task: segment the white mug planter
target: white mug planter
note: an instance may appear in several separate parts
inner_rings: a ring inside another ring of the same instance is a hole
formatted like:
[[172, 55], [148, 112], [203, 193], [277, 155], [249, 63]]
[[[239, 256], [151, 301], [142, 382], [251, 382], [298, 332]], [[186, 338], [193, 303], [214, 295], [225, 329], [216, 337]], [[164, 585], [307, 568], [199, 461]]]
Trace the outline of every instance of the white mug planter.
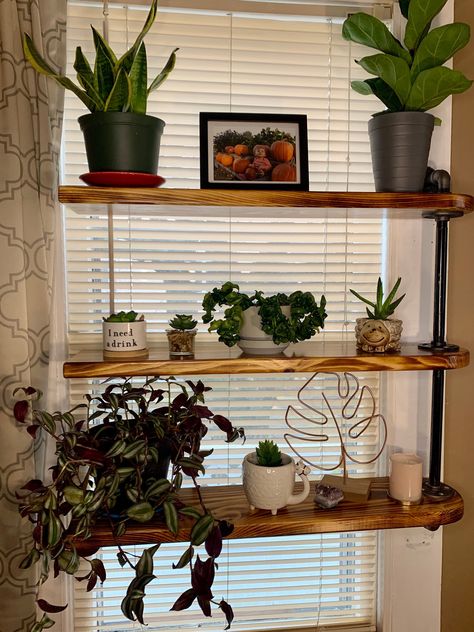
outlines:
[[148, 355], [148, 350], [146, 346], [146, 320], [138, 320], [131, 322], [103, 322], [103, 344], [104, 356], [110, 359], [119, 359], [136, 356], [137, 357], [143, 357]]
[[[258, 312], [259, 307], [252, 306], [243, 312], [243, 323], [239, 332], [240, 340], [236, 343], [242, 350], [249, 355], [277, 355], [283, 352], [289, 345], [289, 343], [275, 344], [272, 339], [272, 336], [264, 333], [261, 327], [261, 319]], [[281, 306], [282, 313], [288, 318], [291, 310], [290, 306]]]
[[355, 332], [357, 344], [357, 348], [363, 351], [380, 353], [388, 351], [400, 351], [400, 342], [403, 325], [402, 321], [398, 319], [392, 319], [380, 320], [365, 318], [358, 318], [356, 321]]
[[[272, 515], [276, 515], [278, 510], [288, 505], [300, 504], [308, 497], [310, 486], [307, 475], [311, 469], [300, 462], [296, 463], [289, 455], [281, 453], [282, 465], [270, 467], [259, 465], [255, 451], [245, 457], [243, 463], [243, 488], [251, 509], [257, 508], [271, 510]], [[302, 493], [294, 494], [295, 474], [299, 475], [304, 485]]]

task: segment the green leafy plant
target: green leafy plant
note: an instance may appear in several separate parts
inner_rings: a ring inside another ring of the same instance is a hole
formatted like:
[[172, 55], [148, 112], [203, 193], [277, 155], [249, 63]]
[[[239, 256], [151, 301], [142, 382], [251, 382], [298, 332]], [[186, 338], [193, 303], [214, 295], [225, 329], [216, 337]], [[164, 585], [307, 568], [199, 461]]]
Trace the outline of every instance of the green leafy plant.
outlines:
[[263, 440], [265, 441], [260, 441], [256, 449], [257, 461], [259, 465], [264, 466], [270, 467], [274, 467], [278, 466], [282, 464], [281, 452], [278, 446], [274, 441], [270, 440]]
[[144, 321], [144, 316], [142, 315], [138, 318], [138, 313], [132, 310], [127, 312], [121, 311], [117, 313], [114, 313], [108, 316], [103, 318], [103, 322], [116, 323], [122, 323], [129, 322]]
[[158, 0], [153, 0], [143, 28], [132, 46], [121, 57], [117, 57], [101, 34], [92, 26], [92, 30], [95, 49], [95, 61], [92, 67], [80, 48], [77, 46], [74, 67], [77, 74], [78, 85], [66, 76], [59, 74], [49, 65], [41, 55], [28, 34], [24, 35], [23, 45], [25, 57], [36, 71], [53, 79], [63, 87], [72, 91], [86, 106], [91, 112], [110, 111], [146, 113], [148, 96], [164, 82], [175, 66], [177, 48], [173, 50], [167, 62], [161, 71], [148, 86], [146, 49], [143, 40], [156, 19]]
[[[324, 295], [321, 298], [319, 307], [312, 293], [308, 292], [296, 291], [288, 295], [281, 293], [265, 298], [262, 291], [257, 291], [251, 296], [241, 292], [238, 285], [228, 281], [219, 288], [215, 288], [204, 296], [202, 305], [205, 312], [203, 319], [203, 323], [210, 323], [209, 332], [216, 331], [219, 335], [219, 341], [223, 342], [229, 347], [235, 345], [240, 339], [240, 331], [243, 321], [243, 314], [246, 309], [253, 306], [257, 307], [261, 319], [262, 329], [267, 335], [271, 335], [274, 343], [296, 342], [309, 339], [320, 329], [324, 327], [324, 321], [327, 315], [325, 311], [326, 301]], [[217, 307], [225, 305], [229, 306], [225, 309], [223, 318], [215, 319], [213, 315]], [[290, 306], [290, 316], [286, 317], [281, 310], [282, 306]]]
[[[110, 530], [110, 539], [117, 543], [119, 563], [134, 568], [135, 575], [122, 601], [122, 612], [128, 619], [143, 622], [145, 588], [153, 579], [153, 557], [161, 544], [157, 542], [136, 559], [118, 543], [132, 522], [162, 522], [174, 536], [182, 526], [190, 529], [190, 543], [174, 568], [190, 567], [191, 587], [178, 598], [171, 610], [187, 609], [196, 599], [206, 617], [211, 615], [211, 604], [215, 604], [224, 612], [229, 627], [233, 617], [231, 606], [223, 600], [215, 601], [211, 589], [223, 538], [232, 532], [232, 524], [216, 519], [206, 506], [199, 490], [198, 476], [205, 473], [204, 460], [212, 451], [200, 447], [211, 423], [224, 433], [228, 443], [244, 436], [243, 428], [235, 428], [227, 418], [213, 413], [204, 403], [204, 394], [210, 390], [201, 381], [181, 383], [173, 379], [151, 378], [138, 387], [130, 379], [108, 384], [99, 396], [85, 395], [86, 402], [66, 411], [49, 413], [34, 406], [42, 394], [31, 387], [18, 389], [14, 413], [16, 420], [27, 425], [27, 431], [36, 439], [44, 432], [56, 441], [56, 458], [50, 482], [33, 479], [26, 483], [19, 495], [19, 513], [33, 524], [33, 547], [20, 564], [23, 569], [37, 563], [40, 569], [40, 584], [51, 574], [66, 573], [87, 581], [87, 590], [92, 590], [98, 581], [106, 581], [106, 571], [100, 558], [89, 559], [99, 546], [86, 543], [93, 535], [95, 525], [101, 524]], [[197, 491], [200, 505], [188, 506], [179, 498], [184, 476], [190, 477]], [[53, 605], [41, 599], [37, 603], [46, 615], [31, 628], [36, 632], [50, 626], [48, 613], [61, 612], [66, 606]], [[205, 544], [207, 560], [195, 554], [195, 547]], [[89, 565], [89, 571], [78, 575], [80, 557]]]
[[376, 49], [381, 53], [364, 57], [356, 62], [370, 74], [376, 77], [362, 81], [355, 81], [351, 83], [353, 89], [363, 95], [373, 94], [383, 102], [388, 112], [411, 111], [427, 111], [438, 105], [450, 95], [465, 92], [473, 83], [462, 74], [443, 65], [470, 41], [470, 26], [464, 23], [452, 23], [430, 30], [432, 21], [441, 11], [448, 0], [400, 0], [399, 4], [403, 16], [407, 19], [403, 44], [391, 34], [382, 21], [364, 13], [355, 13], [345, 20], [342, 31], [344, 39]]
[[377, 282], [376, 301], [374, 302], [362, 296], [354, 290], [350, 288], [350, 292], [360, 300], [372, 307], [372, 311], [366, 308], [368, 317], [369, 319], [384, 320], [388, 319], [394, 312], [396, 308], [404, 298], [405, 294], [395, 300], [394, 299], [401, 282], [400, 276], [385, 300], [384, 301], [383, 292], [383, 286], [381, 278], [379, 277]]
[[197, 324], [197, 320], [193, 319], [192, 315], [176, 314], [175, 317], [169, 320], [169, 325], [174, 329], [181, 331], [191, 330], [195, 328]]

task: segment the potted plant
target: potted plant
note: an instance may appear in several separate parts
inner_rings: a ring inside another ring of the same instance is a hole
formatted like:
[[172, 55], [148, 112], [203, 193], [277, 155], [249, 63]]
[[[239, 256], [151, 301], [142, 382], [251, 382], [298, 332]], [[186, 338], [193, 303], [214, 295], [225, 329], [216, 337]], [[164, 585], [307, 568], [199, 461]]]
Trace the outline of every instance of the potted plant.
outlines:
[[[324, 327], [326, 301], [324, 295], [321, 298], [319, 307], [312, 293], [308, 292], [296, 291], [288, 295], [281, 293], [267, 297], [264, 296], [262, 291], [256, 291], [250, 296], [240, 291], [238, 285], [228, 281], [219, 288], [215, 288], [206, 294], [202, 303], [204, 311], [203, 322], [210, 323], [209, 332], [216, 331], [220, 340], [230, 347], [236, 344], [246, 353], [257, 355], [280, 353], [291, 343], [309, 339]], [[222, 318], [213, 318], [216, 307], [227, 306]]]
[[376, 298], [375, 303], [364, 297], [354, 290], [350, 288], [350, 292], [360, 300], [368, 305], [373, 309], [366, 308], [368, 318], [357, 318], [355, 330], [357, 344], [357, 348], [363, 351], [372, 352], [400, 351], [400, 341], [402, 330], [402, 321], [398, 319], [389, 318], [405, 296], [405, 294], [395, 300], [395, 297], [401, 282], [400, 276], [384, 301], [383, 285], [380, 276], [377, 283]]
[[132, 46], [120, 58], [114, 53], [102, 35], [92, 26], [96, 60], [92, 66], [78, 46], [74, 63], [78, 84], [63, 75], [57, 73], [42, 57], [28, 34], [24, 35], [24, 52], [27, 59], [36, 71], [54, 79], [63, 87], [74, 92], [92, 113], [79, 117], [79, 123], [84, 135], [89, 168], [91, 172], [123, 171], [156, 174], [157, 170], [161, 135], [165, 123], [160, 119], [146, 114], [148, 95], [163, 83], [175, 66], [177, 48], [173, 51], [164, 67], [148, 86], [147, 79], [147, 59], [144, 39], [156, 18], [158, 0], [153, 0], [142, 30]]
[[391, 34], [382, 21], [364, 13], [355, 13], [344, 21], [342, 32], [345, 39], [377, 49], [380, 53], [364, 57], [356, 62], [374, 77], [363, 81], [354, 81], [350, 84], [354, 90], [363, 95], [375, 95], [387, 109], [375, 115], [369, 122], [369, 130], [376, 191], [414, 192], [423, 190], [433, 127], [439, 120], [427, 112], [439, 104], [450, 95], [465, 92], [473, 83], [461, 73], [443, 65], [470, 40], [470, 29], [468, 24], [454, 23], [431, 29], [431, 22], [440, 12], [448, 0], [400, 0], [399, 5], [406, 22], [403, 44]]
[[[134, 522], [145, 523], [161, 519], [172, 534], [177, 534], [180, 527], [191, 525], [191, 541], [175, 567], [182, 568], [189, 564], [192, 587], [184, 592], [172, 606], [173, 611], [185, 609], [197, 600], [204, 614], [210, 616], [213, 603], [225, 613], [229, 626], [233, 617], [231, 607], [224, 601], [214, 601], [211, 589], [223, 538], [231, 532], [233, 525], [216, 519], [206, 506], [199, 491], [198, 476], [205, 473], [204, 460], [213, 451], [205, 449], [200, 445], [211, 423], [225, 434], [228, 443], [243, 435], [243, 429], [233, 427], [227, 418], [211, 412], [204, 402], [204, 394], [211, 389], [200, 382], [177, 383], [174, 379], [150, 378], [142, 385], [135, 385], [130, 378], [106, 385], [102, 393], [94, 397], [85, 395], [87, 402], [67, 411], [50, 413], [34, 407], [41, 394], [31, 387], [16, 390], [22, 398], [14, 405], [15, 419], [28, 425], [27, 430], [36, 439], [44, 432], [56, 441], [56, 461], [51, 470], [51, 481], [31, 480], [21, 489], [19, 511], [33, 526], [33, 546], [21, 564], [22, 569], [38, 563], [41, 569], [40, 584], [50, 575], [64, 572], [82, 580], [87, 579], [87, 590], [92, 590], [98, 580], [105, 581], [106, 572], [102, 561], [78, 550], [77, 544], [89, 540], [98, 521], [108, 525], [116, 543], [119, 562], [135, 568], [135, 576], [122, 600], [122, 611], [126, 618], [143, 623], [143, 599], [146, 585], [153, 580], [153, 557], [159, 546], [159, 541], [136, 558], [120, 546], [120, 538]], [[198, 491], [201, 506], [187, 506], [179, 499], [183, 476], [189, 476]], [[48, 613], [62, 611], [66, 606], [53, 605], [40, 598], [37, 605], [46, 613], [34, 630], [50, 627]], [[204, 544], [208, 557], [205, 561], [195, 554], [195, 546]], [[78, 573], [81, 556], [89, 566], [89, 573]]]
[[[310, 487], [307, 475], [310, 471], [309, 467], [299, 463], [295, 464], [293, 458], [286, 454], [281, 453], [276, 443], [271, 440], [260, 441], [255, 451], [245, 456], [243, 463], [243, 488], [251, 509], [257, 508], [271, 510], [272, 515], [276, 515], [279, 509], [288, 505], [298, 504], [306, 499], [310, 491]], [[303, 491], [298, 494], [293, 494], [295, 479], [295, 474], [298, 474], [303, 482]]]
[[130, 358], [131, 356], [143, 357], [148, 354], [148, 350], [146, 346], [146, 322], [143, 315], [138, 316], [137, 312], [132, 310], [127, 312], [122, 311], [112, 314], [106, 318], [103, 318], [103, 344], [104, 356], [108, 359], [120, 359], [124, 357]]
[[193, 319], [192, 315], [176, 314], [174, 318], [170, 319], [169, 324], [172, 329], [166, 331], [169, 345], [169, 350], [170, 356], [190, 356], [194, 355], [194, 342], [197, 331], [196, 329], [197, 321]]

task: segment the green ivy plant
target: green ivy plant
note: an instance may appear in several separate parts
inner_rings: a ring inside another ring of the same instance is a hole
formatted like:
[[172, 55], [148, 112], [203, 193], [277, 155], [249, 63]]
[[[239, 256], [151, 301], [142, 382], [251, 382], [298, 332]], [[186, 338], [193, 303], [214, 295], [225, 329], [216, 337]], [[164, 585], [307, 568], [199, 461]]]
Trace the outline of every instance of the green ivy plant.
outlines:
[[368, 318], [376, 320], [386, 320], [393, 314], [396, 308], [406, 295], [404, 293], [400, 298], [394, 299], [401, 283], [401, 278], [400, 276], [384, 301], [384, 294], [382, 281], [380, 277], [378, 279], [376, 293], [376, 300], [372, 301], [364, 297], [354, 290], [350, 288], [350, 292], [360, 300], [372, 308], [372, 312], [368, 307], [366, 309]]
[[[158, 541], [137, 558], [117, 543], [133, 522], [146, 523], [162, 521], [174, 536], [181, 527], [190, 527], [190, 542], [174, 568], [190, 567], [191, 587], [178, 598], [171, 609], [178, 611], [189, 607], [196, 599], [204, 615], [211, 616], [212, 603], [224, 612], [229, 628], [233, 618], [232, 608], [226, 601], [213, 599], [212, 585], [223, 538], [231, 533], [233, 525], [215, 518], [199, 492], [199, 476], [205, 473], [204, 460], [213, 452], [200, 446], [211, 424], [225, 434], [227, 443], [244, 436], [243, 428], [235, 428], [227, 418], [214, 413], [205, 405], [204, 396], [210, 389], [200, 381], [181, 383], [172, 378], [166, 379], [154, 377], [137, 386], [129, 378], [107, 384], [103, 392], [95, 397], [85, 396], [86, 402], [64, 412], [48, 412], [34, 406], [42, 394], [32, 387], [17, 389], [14, 416], [17, 421], [27, 426], [27, 431], [36, 440], [44, 432], [56, 441], [56, 461], [52, 468], [50, 482], [35, 479], [28, 481], [18, 495], [20, 514], [32, 523], [33, 546], [19, 566], [25, 569], [36, 563], [40, 568], [40, 584], [51, 574], [66, 573], [87, 582], [87, 591], [106, 580], [106, 570], [100, 558], [90, 559], [90, 549], [84, 548], [98, 522], [107, 525], [116, 544], [119, 564], [130, 566], [136, 573], [120, 605], [126, 618], [143, 624], [145, 587], [154, 579], [153, 557], [161, 545]], [[48, 615], [61, 611], [68, 606], [51, 604], [40, 598], [37, 603], [44, 614], [34, 625], [30, 632], [39, 632], [53, 624]], [[189, 477], [197, 490], [200, 506], [188, 506], [179, 499], [184, 476]], [[196, 547], [204, 544], [207, 555], [205, 560], [196, 553]], [[81, 557], [89, 566], [89, 571], [78, 573]]]
[[375, 95], [387, 108], [385, 112], [414, 111], [427, 111], [437, 106], [450, 95], [466, 91], [473, 83], [460, 72], [443, 66], [451, 57], [468, 43], [470, 38], [470, 26], [464, 23], [453, 23], [431, 29], [431, 22], [440, 12], [448, 0], [400, 0], [399, 4], [402, 15], [407, 19], [403, 43], [393, 36], [382, 21], [370, 15], [361, 12], [353, 14], [344, 21], [342, 32], [344, 39], [376, 49], [381, 53], [364, 57], [356, 62], [365, 70], [376, 77], [361, 81], [352, 81], [351, 86], [357, 92], [363, 95]]
[[[202, 305], [205, 312], [203, 319], [203, 323], [210, 323], [209, 332], [216, 331], [219, 336], [219, 341], [223, 342], [230, 347], [235, 345], [240, 339], [240, 332], [243, 322], [243, 312], [252, 306], [256, 306], [261, 319], [262, 329], [267, 335], [271, 335], [275, 344], [294, 342], [309, 339], [324, 327], [326, 299], [322, 295], [319, 307], [312, 293], [308, 292], [296, 291], [288, 295], [280, 293], [265, 298], [262, 291], [256, 291], [250, 296], [241, 292], [238, 285], [228, 281], [219, 288], [215, 288], [204, 296]], [[217, 308], [226, 305], [223, 318], [214, 319], [214, 313]], [[282, 311], [282, 306], [290, 306], [290, 317], [285, 316]]]
[[158, 0], [153, 0], [143, 28], [133, 45], [121, 57], [117, 57], [103, 36], [92, 26], [92, 31], [95, 50], [95, 59], [93, 67], [82, 52], [81, 47], [77, 47], [74, 64], [74, 68], [77, 74], [78, 85], [67, 77], [56, 72], [41, 55], [28, 34], [24, 35], [23, 45], [25, 57], [36, 71], [53, 79], [62, 86], [75, 94], [91, 112], [121, 112], [146, 113], [148, 96], [164, 82], [175, 66], [178, 47], [174, 49], [164, 67], [148, 86], [147, 73], [147, 58], [144, 38], [156, 19]]

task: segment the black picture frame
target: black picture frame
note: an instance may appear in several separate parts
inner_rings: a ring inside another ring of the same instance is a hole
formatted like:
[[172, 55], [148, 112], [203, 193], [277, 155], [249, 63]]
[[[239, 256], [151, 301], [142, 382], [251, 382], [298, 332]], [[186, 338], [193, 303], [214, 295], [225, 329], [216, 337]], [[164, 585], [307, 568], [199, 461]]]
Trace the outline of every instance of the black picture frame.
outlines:
[[[263, 114], [219, 112], [200, 112], [200, 184], [202, 189], [226, 188], [243, 189], [300, 190], [305, 191], [309, 190], [307, 115], [291, 114]], [[291, 148], [287, 145], [293, 145], [293, 152], [290, 158]], [[279, 146], [272, 144], [280, 140]]]

